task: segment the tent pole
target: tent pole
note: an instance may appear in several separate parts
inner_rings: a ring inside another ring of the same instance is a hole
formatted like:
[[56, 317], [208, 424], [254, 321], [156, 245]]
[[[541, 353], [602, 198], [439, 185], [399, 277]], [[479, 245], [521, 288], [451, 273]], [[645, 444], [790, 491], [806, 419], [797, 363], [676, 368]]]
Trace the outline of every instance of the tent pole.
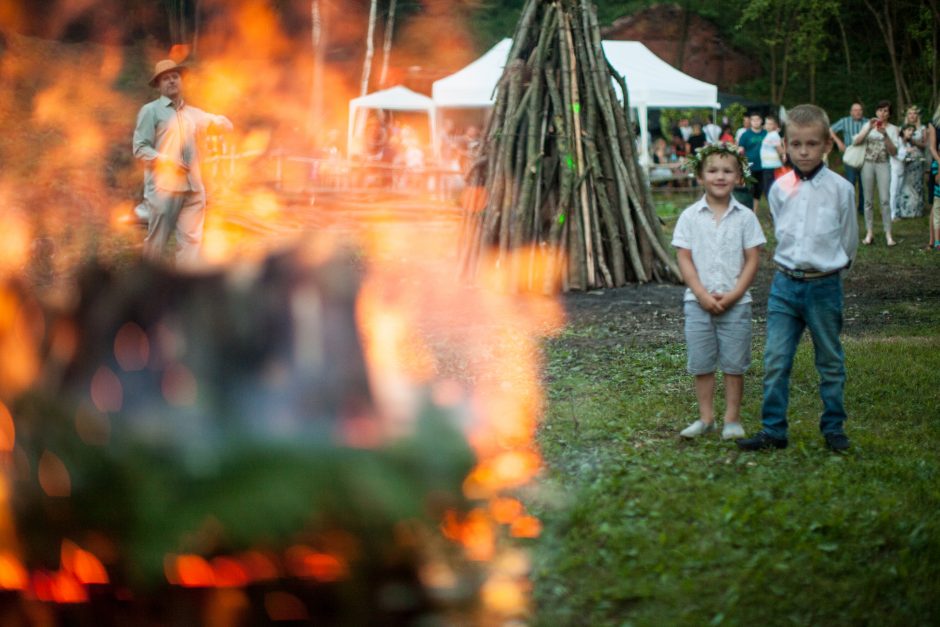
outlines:
[[348, 160], [352, 159], [352, 145], [354, 133], [355, 117], [357, 109], [354, 103], [351, 101], [349, 105], [349, 117], [348, 122], [346, 154]]

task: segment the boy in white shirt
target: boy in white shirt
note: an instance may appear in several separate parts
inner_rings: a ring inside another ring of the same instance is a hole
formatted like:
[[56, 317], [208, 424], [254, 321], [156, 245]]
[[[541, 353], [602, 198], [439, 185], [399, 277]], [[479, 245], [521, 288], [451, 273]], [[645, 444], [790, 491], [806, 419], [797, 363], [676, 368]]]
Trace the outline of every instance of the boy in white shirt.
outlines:
[[705, 190], [704, 197], [683, 211], [674, 230], [672, 243], [677, 249], [679, 267], [687, 287], [684, 298], [685, 328], [688, 356], [687, 368], [693, 376], [700, 417], [680, 433], [682, 437], [693, 438], [715, 430], [714, 406], [715, 372], [719, 366], [724, 374], [726, 401], [722, 439], [744, 438], [745, 433], [740, 423], [740, 410], [743, 393], [743, 375], [751, 362], [751, 296], [748, 289], [757, 271], [760, 248], [766, 241], [757, 218], [751, 210], [732, 197], [734, 187], [750, 176], [747, 160], [732, 143], [701, 147], [685, 166], [693, 170]]
[[777, 242], [773, 260], [777, 267], [768, 301], [761, 431], [751, 438], [738, 440], [737, 445], [745, 451], [787, 447], [787, 412], [789, 396], [789, 379], [795, 353], [804, 329], [808, 328], [813, 341], [816, 367], [820, 377], [819, 391], [824, 407], [819, 423], [828, 449], [839, 453], [850, 448], [845, 432], [844, 388], [846, 379], [844, 353], [839, 337], [843, 320], [843, 297], [841, 271], [849, 267], [856, 253], [858, 242], [854, 187], [845, 179], [828, 169], [822, 159], [832, 146], [827, 113], [813, 105], [800, 105], [790, 111], [785, 136], [786, 149], [793, 170], [776, 181], [769, 198]]

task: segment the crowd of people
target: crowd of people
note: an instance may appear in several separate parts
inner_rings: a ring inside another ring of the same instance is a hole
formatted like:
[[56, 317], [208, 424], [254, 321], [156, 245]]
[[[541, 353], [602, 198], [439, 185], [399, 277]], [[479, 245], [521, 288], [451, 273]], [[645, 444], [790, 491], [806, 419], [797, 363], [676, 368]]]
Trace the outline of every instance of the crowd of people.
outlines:
[[845, 158], [845, 152], [854, 146], [864, 156], [859, 165], [843, 162], [845, 178], [856, 188], [858, 213], [864, 216], [866, 231], [862, 243], [870, 246], [875, 240], [874, 207], [877, 196], [885, 242], [889, 246], [897, 245], [892, 234], [892, 224], [901, 219], [921, 217], [930, 212], [928, 248], [940, 250], [940, 183], [937, 172], [937, 164], [940, 159], [940, 106], [925, 123], [920, 107], [913, 105], [908, 107], [895, 125], [892, 121], [893, 107], [891, 101], [883, 100], [876, 104], [874, 117], [866, 119], [862, 102], [853, 102], [848, 115], [835, 122], [830, 129], [831, 138]]
[[[858, 146], [865, 159], [856, 166], [842, 162], [844, 176], [856, 190], [857, 212], [864, 217], [866, 231], [861, 243], [871, 246], [875, 237], [875, 198], [881, 215], [881, 228], [888, 246], [896, 245], [892, 232], [892, 224], [900, 219], [921, 217], [933, 211], [934, 201], [938, 196], [937, 164], [940, 159], [938, 144], [940, 124], [940, 106], [928, 122], [923, 120], [921, 109], [915, 105], [909, 106], [895, 124], [892, 120], [892, 103], [884, 99], [876, 104], [874, 117], [865, 118], [863, 103], [853, 102], [848, 115], [837, 120], [830, 128], [830, 137], [841, 154], [852, 146]], [[746, 187], [739, 187], [735, 192], [736, 198], [757, 212], [761, 198], [767, 198], [773, 182], [789, 171], [790, 167], [781, 134], [782, 126], [776, 116], [752, 112], [746, 116], [744, 125], [733, 133], [726, 119], [720, 127], [709, 116], [704, 122], [682, 118], [669, 134], [670, 140], [661, 135], [652, 142], [650, 157], [650, 180], [655, 186], [670, 183], [675, 186], [689, 185], [694, 177], [681, 175], [683, 164], [703, 146], [734, 142], [746, 156], [755, 180]], [[928, 247], [940, 250], [940, 207], [931, 218]]]
[[[367, 169], [363, 184], [367, 186], [382, 186], [396, 188], [424, 188], [435, 185], [439, 181], [446, 191], [458, 191], [464, 175], [481, 150], [480, 128], [470, 124], [459, 133], [452, 119], [445, 119], [438, 135], [438, 143], [436, 150], [426, 138], [421, 137], [410, 125], [388, 119], [380, 113], [370, 119], [366, 127], [364, 148], [361, 156], [364, 163], [379, 166]], [[435, 175], [429, 178], [429, 172]]]

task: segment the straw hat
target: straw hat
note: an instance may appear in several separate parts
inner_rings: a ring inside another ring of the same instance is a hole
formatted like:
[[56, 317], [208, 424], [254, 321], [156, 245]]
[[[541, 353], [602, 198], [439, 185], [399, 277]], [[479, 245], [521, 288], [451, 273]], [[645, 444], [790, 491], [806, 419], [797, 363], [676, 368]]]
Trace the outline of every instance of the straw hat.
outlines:
[[161, 75], [171, 71], [176, 71], [182, 74], [187, 71], [187, 67], [178, 64], [174, 61], [170, 59], [165, 59], [157, 62], [154, 68], [154, 72], [148, 84], [152, 87], [156, 87], [158, 79]]

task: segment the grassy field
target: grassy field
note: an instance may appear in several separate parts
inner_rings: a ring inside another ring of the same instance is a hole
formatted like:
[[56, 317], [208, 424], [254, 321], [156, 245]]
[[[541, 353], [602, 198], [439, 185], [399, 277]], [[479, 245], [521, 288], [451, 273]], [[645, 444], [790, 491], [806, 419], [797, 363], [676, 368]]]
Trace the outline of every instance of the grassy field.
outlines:
[[[548, 342], [546, 350], [547, 414], [538, 436], [547, 465], [544, 486], [531, 503], [546, 525], [536, 549], [534, 578], [538, 625], [940, 625], [940, 455], [940, 254], [920, 250], [927, 236], [925, 219], [897, 223], [898, 248], [864, 247], [846, 285], [847, 431], [854, 447], [843, 457], [826, 452], [818, 428], [819, 403], [810, 342], [804, 337], [792, 376], [789, 449], [749, 455], [715, 437], [689, 442], [679, 440], [677, 432], [697, 416], [679, 323], [671, 339], [638, 344], [610, 325], [580, 325], [573, 316], [564, 334]], [[744, 424], [750, 433], [759, 428], [763, 346], [763, 306], [755, 306], [754, 363], [745, 383]], [[756, 282], [770, 282], [767, 259]]]

